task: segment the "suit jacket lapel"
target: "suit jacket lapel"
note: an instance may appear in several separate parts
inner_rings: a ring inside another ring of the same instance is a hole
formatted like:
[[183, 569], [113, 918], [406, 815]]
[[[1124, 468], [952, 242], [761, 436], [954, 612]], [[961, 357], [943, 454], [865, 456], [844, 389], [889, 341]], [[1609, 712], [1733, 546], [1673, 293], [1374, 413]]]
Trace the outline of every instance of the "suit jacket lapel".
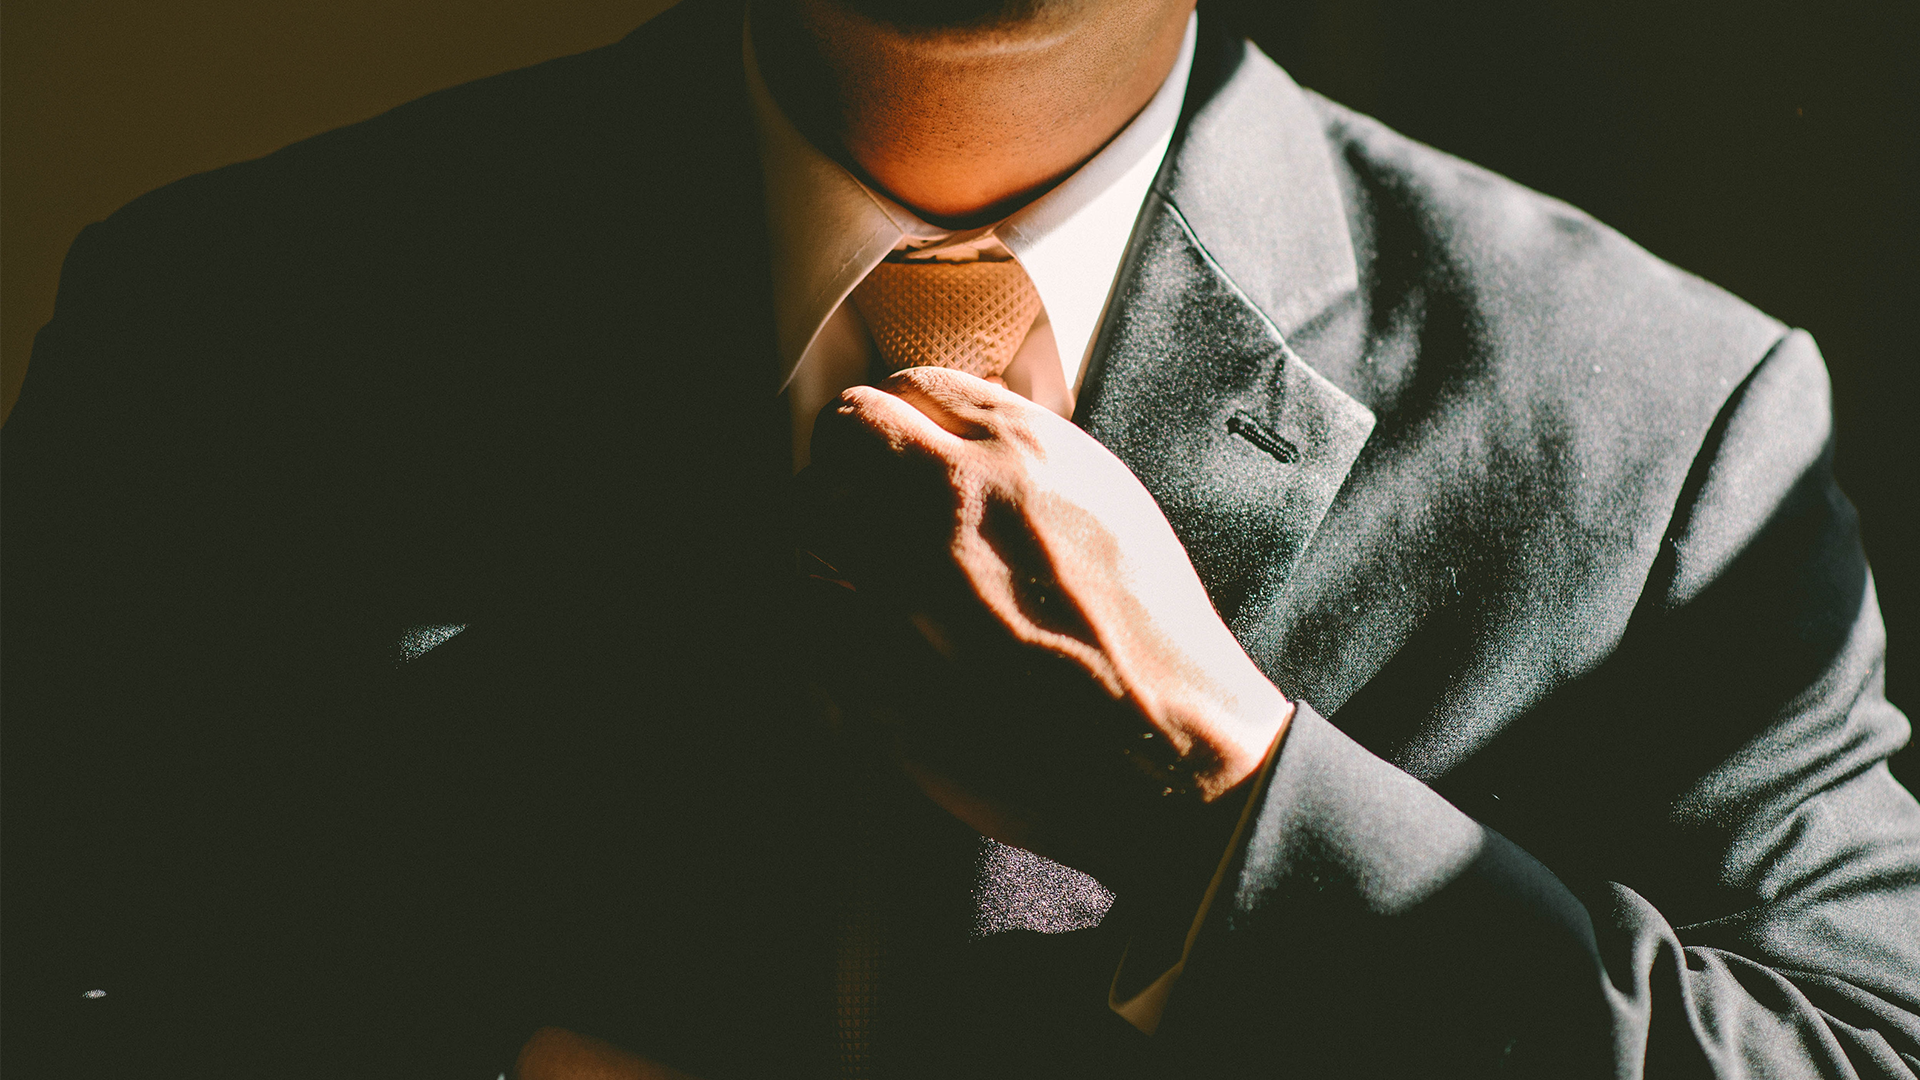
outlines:
[[1332, 161], [1320, 123], [1304, 93], [1272, 62], [1242, 43], [1218, 43], [1197, 69], [1181, 134], [1142, 213], [1096, 349], [1075, 420], [1130, 465], [1167, 514], [1222, 614], [1237, 631], [1245, 629], [1283, 583], [1316, 532], [1374, 427], [1373, 413], [1305, 364], [1287, 345], [1285, 336], [1358, 289], [1356, 266]]

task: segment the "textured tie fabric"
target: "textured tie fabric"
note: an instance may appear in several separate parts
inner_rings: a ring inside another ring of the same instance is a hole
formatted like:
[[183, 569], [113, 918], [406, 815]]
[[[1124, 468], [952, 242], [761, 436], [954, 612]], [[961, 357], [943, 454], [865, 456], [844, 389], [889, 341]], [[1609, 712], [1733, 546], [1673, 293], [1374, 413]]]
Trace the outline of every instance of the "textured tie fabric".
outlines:
[[834, 984], [834, 1044], [837, 1080], [875, 1080], [878, 1074], [874, 1060], [875, 1011], [885, 954], [886, 925], [878, 901], [877, 860], [872, 829], [855, 826], [845, 838], [849, 842], [847, 887], [841, 900], [836, 929]]
[[[918, 366], [943, 366], [987, 378], [1000, 378], [1019, 350], [1042, 307], [1037, 290], [1018, 261], [884, 262], [877, 266], [850, 296], [867, 327], [887, 372]], [[882, 875], [872, 830], [886, 812], [876, 803], [848, 822], [846, 880], [838, 918], [834, 979], [836, 1074], [840, 1080], [891, 1080], [898, 1072], [887, 1064], [884, 987], [894, 926], [879, 896]], [[983, 850], [975, 874], [971, 936], [979, 938], [1014, 929], [1054, 933], [1098, 924], [1113, 896], [1090, 878], [1026, 852], [982, 839]]]
[[[932, 808], [902, 808], [891, 800], [919, 795], [871, 781], [848, 793], [848, 813], [836, 828], [839, 884], [832, 983], [834, 1080], [908, 1080], [921, 1073], [930, 1050], [924, 1027], [915, 1035], [909, 1030], [917, 1013], [924, 1025], [929, 993], [944, 996], [953, 1031], [964, 1031], [979, 1003], [965, 997], [977, 968], [947, 966], [944, 977], [928, 983], [909, 958], [943, 957], [951, 965], [962, 938], [968, 950], [987, 949], [987, 939], [1013, 933], [1018, 940], [975, 956], [1013, 963], [1007, 974], [1017, 980], [1022, 962], [1045, 955], [1073, 956], [1073, 950], [1046, 952], [1037, 939], [1096, 928], [1115, 902], [1114, 893], [1092, 877], [1029, 852], [982, 837], [973, 838], [971, 867], [946, 830], [930, 832], [914, 820]], [[1020, 984], [1001, 987], [1007, 999], [1019, 1000], [1028, 990]], [[953, 905], [951, 888], [970, 888], [965, 904]], [[1084, 989], [1104, 991], [1104, 983]]]
[[985, 378], [998, 378], [1011, 362], [1041, 309], [1041, 300], [1030, 278], [1018, 262], [882, 262], [851, 294], [889, 372], [916, 366], [946, 366]]

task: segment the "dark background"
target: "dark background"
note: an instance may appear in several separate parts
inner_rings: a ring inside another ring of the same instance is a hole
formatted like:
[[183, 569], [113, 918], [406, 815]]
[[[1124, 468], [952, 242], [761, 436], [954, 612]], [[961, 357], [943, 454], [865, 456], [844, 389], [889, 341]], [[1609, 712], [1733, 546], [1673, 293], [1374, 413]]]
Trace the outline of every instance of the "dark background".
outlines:
[[[1203, 0], [1204, 9], [1239, 24], [1304, 83], [1417, 137], [1582, 207], [1664, 257], [1815, 333], [1834, 375], [1840, 481], [1860, 508], [1891, 637], [1887, 692], [1910, 711], [1920, 702], [1920, 563], [1915, 550], [1916, 457], [1909, 414], [1920, 402], [1908, 321], [1920, 308], [1920, 79], [1920, 5], [1907, 0], [1844, 0], [1817, 5], [1776, 0], [1311, 0]], [[664, 6], [664, 0], [581, 0], [560, 4], [499, 0], [218, 0], [9, 0], [3, 10], [0, 107], [4, 262], [0, 331], [6, 406], [25, 369], [25, 343], [49, 312], [59, 256], [78, 228], [146, 189], [373, 113], [442, 86], [607, 42]], [[1920, 755], [1909, 749], [1895, 763], [1910, 787], [1920, 778]]]
[[[1915, 411], [1920, 405], [1914, 323], [1920, 307], [1920, 3], [1864, 0], [1816, 5], [1775, 0], [1320, 0], [1314, 3], [1202, 0], [1202, 9], [1233, 20], [1304, 84], [1418, 138], [1579, 206], [1672, 263], [1712, 280], [1819, 340], [1833, 377], [1839, 481], [1859, 509], [1890, 637], [1886, 691], [1911, 717], [1920, 705], [1920, 557]], [[1911, 789], [1920, 785], [1920, 753], [1910, 747], [1894, 759], [1894, 770]]]

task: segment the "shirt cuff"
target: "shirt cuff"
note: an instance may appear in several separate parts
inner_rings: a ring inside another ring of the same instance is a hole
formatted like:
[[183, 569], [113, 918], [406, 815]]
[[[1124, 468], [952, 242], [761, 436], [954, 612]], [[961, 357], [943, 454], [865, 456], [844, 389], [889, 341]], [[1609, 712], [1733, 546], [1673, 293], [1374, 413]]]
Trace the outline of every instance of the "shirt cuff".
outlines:
[[[1256, 808], [1260, 805], [1291, 723], [1290, 717], [1270, 746], [1252, 784], [1225, 849], [1217, 863], [1196, 910], [1181, 937], [1178, 925], [1153, 927], [1133, 935], [1123, 953], [1110, 986], [1108, 1007], [1146, 1035], [1155, 1034], [1167, 1003], [1246, 836]], [[1149, 975], [1145, 982], [1130, 966]]]

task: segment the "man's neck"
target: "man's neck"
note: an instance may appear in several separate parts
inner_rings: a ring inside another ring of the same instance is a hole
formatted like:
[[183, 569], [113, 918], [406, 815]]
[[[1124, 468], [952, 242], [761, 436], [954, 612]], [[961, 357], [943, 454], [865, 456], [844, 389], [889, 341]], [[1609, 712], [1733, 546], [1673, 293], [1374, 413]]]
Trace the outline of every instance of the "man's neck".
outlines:
[[1178, 57], [1192, 0], [1059, 0], [1030, 4], [1024, 13], [951, 27], [903, 27], [872, 18], [837, 0], [758, 0], [752, 11], [753, 41], [769, 91], [808, 140], [931, 222], [956, 228], [995, 220], [1044, 193], [1100, 150], [1152, 98]]

